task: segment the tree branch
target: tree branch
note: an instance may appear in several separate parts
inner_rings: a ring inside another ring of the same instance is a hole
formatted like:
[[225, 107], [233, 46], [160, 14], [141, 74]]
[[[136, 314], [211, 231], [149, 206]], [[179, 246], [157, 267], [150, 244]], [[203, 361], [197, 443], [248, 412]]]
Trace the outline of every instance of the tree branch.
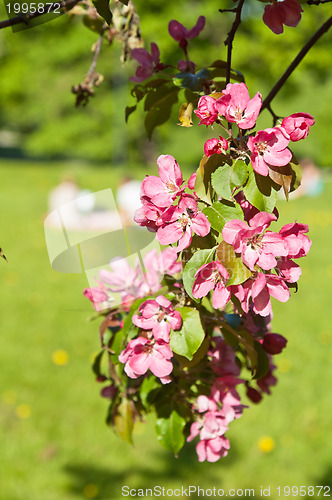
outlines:
[[279, 91], [283, 86], [288, 78], [300, 63], [307, 53], [323, 34], [328, 31], [332, 24], [332, 17], [330, 17], [316, 32], [309, 40], [300, 51], [284, 73], [281, 77], [277, 82], [263, 102], [261, 109], [269, 108], [271, 103], [273, 99]]
[[316, 5], [325, 4], [331, 2], [332, 0], [307, 0], [307, 4], [310, 5]]
[[77, 4], [80, 0], [61, 0], [63, 1], [56, 2], [51, 5], [46, 3], [41, 12], [30, 13], [19, 15], [15, 17], [8, 19], [9, 20], [0, 21], [0, 29], [7, 28], [5, 27], [12, 26], [22, 23], [28, 25], [30, 20], [39, 17], [48, 13], [60, 7], [60, 8], [65, 10], [69, 10]]
[[245, 0], [239, 0], [239, 4], [235, 10], [236, 16], [230, 31], [229, 32], [227, 38], [225, 42], [225, 45], [227, 45], [227, 57], [226, 78], [226, 86], [230, 81], [231, 66], [232, 48], [233, 42], [235, 34], [241, 22], [241, 13], [243, 5]]

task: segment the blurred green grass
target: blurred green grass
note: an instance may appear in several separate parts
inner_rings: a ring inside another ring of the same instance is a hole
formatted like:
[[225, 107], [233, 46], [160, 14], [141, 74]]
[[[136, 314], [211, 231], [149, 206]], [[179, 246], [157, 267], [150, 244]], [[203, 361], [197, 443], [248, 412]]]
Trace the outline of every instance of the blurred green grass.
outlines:
[[[110, 500], [121, 498], [121, 487], [145, 488], [157, 485], [171, 488], [192, 485], [208, 488], [255, 488], [258, 495], [261, 486], [271, 486], [271, 498], [277, 498], [276, 486], [331, 484], [332, 470], [331, 394], [332, 368], [332, 329], [331, 325], [332, 271], [331, 255], [332, 239], [331, 184], [327, 182], [322, 196], [279, 203], [280, 219], [277, 226], [296, 220], [310, 224], [310, 234], [313, 244], [310, 255], [301, 261], [303, 271], [298, 294], [292, 294], [291, 300], [285, 304], [275, 302], [273, 331], [284, 334], [289, 340], [286, 352], [277, 357], [279, 383], [262, 403], [245, 411], [241, 419], [232, 423], [229, 435], [232, 447], [228, 456], [215, 464], [198, 463], [193, 444], [181, 451], [178, 460], [159, 446], [154, 435], [153, 418], [148, 425], [137, 423], [133, 448], [121, 441], [104, 423], [107, 404], [99, 395], [100, 386], [95, 382], [90, 368], [92, 356], [99, 348], [97, 322], [86, 322], [93, 310], [82, 295], [82, 289], [88, 285], [85, 276], [55, 273], [50, 266], [44, 240], [43, 221], [47, 211], [47, 195], [65, 173], [73, 173], [82, 187], [95, 191], [109, 187], [115, 189], [122, 175], [121, 170], [77, 163], [48, 165], [5, 161], [1, 167], [2, 194], [1, 199], [1, 245], [10, 263], [0, 262], [2, 319], [0, 410], [1, 447], [0, 452], [0, 500], [64, 500], [92, 498]], [[268, 453], [260, 449], [258, 441], [266, 436], [272, 438], [275, 447]], [[51, 359], [58, 350], [68, 353], [68, 364], [57, 365]], [[141, 178], [146, 172], [135, 168], [134, 174]]]

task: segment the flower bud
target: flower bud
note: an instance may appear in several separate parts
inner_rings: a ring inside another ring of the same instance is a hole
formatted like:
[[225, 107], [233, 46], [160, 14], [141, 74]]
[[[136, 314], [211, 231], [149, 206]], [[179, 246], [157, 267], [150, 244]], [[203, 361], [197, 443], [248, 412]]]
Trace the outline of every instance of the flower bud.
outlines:
[[287, 341], [283, 336], [279, 334], [269, 333], [264, 338], [263, 343], [263, 347], [268, 354], [272, 354], [273, 355], [281, 353], [282, 350], [286, 347]]

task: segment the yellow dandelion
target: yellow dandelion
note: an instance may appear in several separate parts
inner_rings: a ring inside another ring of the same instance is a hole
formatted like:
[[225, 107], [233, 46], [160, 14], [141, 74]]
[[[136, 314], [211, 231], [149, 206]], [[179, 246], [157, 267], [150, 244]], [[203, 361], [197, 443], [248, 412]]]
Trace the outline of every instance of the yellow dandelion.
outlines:
[[69, 359], [69, 354], [64, 350], [57, 350], [52, 353], [52, 359], [53, 363], [60, 366], [61, 365], [65, 365], [68, 363]]
[[99, 490], [98, 489], [97, 485], [90, 483], [92, 484], [87, 484], [83, 489], [83, 493], [86, 498], [95, 498], [97, 495]]
[[15, 411], [17, 416], [22, 419], [26, 419], [26, 418], [30, 417], [31, 413], [31, 409], [30, 405], [24, 403], [17, 406]]
[[7, 404], [10, 405], [15, 404], [17, 399], [17, 395], [15, 391], [11, 390], [6, 390], [8, 391], [3, 392], [2, 397], [3, 401]]
[[270, 453], [275, 447], [275, 442], [272, 438], [268, 436], [264, 436], [259, 439], [258, 446], [260, 450], [264, 453]]

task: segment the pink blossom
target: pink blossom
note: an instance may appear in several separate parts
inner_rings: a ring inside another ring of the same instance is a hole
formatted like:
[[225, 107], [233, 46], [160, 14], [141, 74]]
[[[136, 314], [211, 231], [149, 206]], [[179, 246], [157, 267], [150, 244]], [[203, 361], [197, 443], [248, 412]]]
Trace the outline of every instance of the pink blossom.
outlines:
[[200, 441], [196, 446], [196, 450], [198, 457], [199, 462], [207, 461], [212, 463], [217, 461], [221, 458], [226, 456], [230, 447], [229, 440], [223, 436], [221, 436], [213, 439], [205, 440]]
[[154, 249], [147, 252], [143, 259], [144, 265], [147, 270], [147, 273], [153, 272], [161, 276], [165, 274], [173, 275], [181, 271], [182, 267], [181, 262], [178, 262], [178, 256], [177, 251], [173, 247], [169, 247], [159, 253]]
[[144, 276], [152, 294], [156, 292], [161, 288], [161, 282], [165, 274], [173, 275], [181, 271], [182, 267], [181, 262], [177, 262], [178, 256], [175, 248], [170, 247], [158, 253], [155, 248], [146, 253], [143, 259], [145, 270]]
[[161, 217], [162, 213], [164, 212], [165, 208], [160, 208], [156, 206], [145, 197], [140, 197], [143, 204], [141, 208], [137, 209], [135, 213], [134, 220], [136, 223], [143, 227], [147, 227], [148, 230], [152, 232], [156, 232], [158, 228], [163, 224]]
[[201, 413], [209, 411], [217, 411], [218, 408], [216, 402], [211, 398], [204, 395], [199, 395], [196, 402], [197, 408], [199, 413]]
[[[229, 447], [229, 441], [224, 437], [224, 433], [228, 430], [228, 426], [222, 411], [218, 411], [215, 403], [211, 399], [200, 395], [198, 399], [206, 398], [205, 405], [208, 409], [202, 418], [201, 417], [191, 425], [190, 434], [187, 439], [188, 442], [192, 440], [199, 435], [200, 440], [196, 447], [199, 461], [208, 460], [206, 461], [214, 462], [227, 454]], [[198, 401], [198, 405], [203, 404]], [[203, 408], [202, 411], [206, 411]]]
[[240, 129], [249, 129], [254, 127], [262, 105], [262, 97], [259, 92], [251, 99], [250, 99], [247, 87], [244, 83], [229, 83], [223, 91], [223, 95], [218, 99], [217, 104], [225, 106], [223, 114], [228, 122], [236, 123]]
[[174, 40], [178, 41], [182, 49], [186, 49], [189, 40], [194, 38], [198, 36], [203, 29], [205, 25], [205, 17], [200, 15], [195, 26], [189, 30], [182, 25], [182, 24], [175, 20], [170, 20], [168, 27], [169, 34], [173, 37]]
[[207, 96], [203, 96], [199, 99], [198, 104], [198, 109], [194, 111], [200, 120], [199, 125], [203, 124], [207, 125], [211, 125], [217, 120], [218, 116], [218, 111], [216, 103], [216, 99], [208, 95]]
[[137, 297], [143, 297], [148, 291], [138, 260], [137, 259], [135, 269], [132, 268], [127, 259], [114, 258], [110, 263], [111, 271], [105, 269], [99, 270], [99, 277], [102, 282], [106, 284], [109, 291], [117, 293], [120, 293], [122, 298], [128, 295], [131, 295]]
[[172, 372], [173, 366], [171, 360], [173, 353], [168, 344], [164, 341], [160, 339], [158, 340], [148, 339], [144, 337], [138, 337], [137, 339], [131, 340], [119, 356], [119, 360], [121, 363], [125, 363], [125, 373], [131, 378], [137, 378], [145, 373], [150, 369], [153, 374], [160, 378], [165, 378]]
[[[252, 205], [250, 203], [245, 197], [243, 191], [242, 191], [238, 193], [234, 197], [236, 201], [240, 206], [243, 212], [245, 221], [248, 221], [255, 216], [255, 215], [259, 213], [258, 209]], [[279, 216], [279, 213], [276, 207], [275, 207], [273, 211], [273, 213], [277, 218], [278, 220]]]
[[190, 177], [187, 184], [189, 189], [194, 190], [195, 186], [195, 183], [197, 174], [195, 171]]
[[249, 386], [247, 388], [246, 394], [249, 399], [254, 403], [258, 403], [262, 400], [262, 396], [259, 391]]
[[292, 157], [292, 153], [287, 147], [290, 139], [286, 138], [285, 131], [280, 127], [275, 127], [273, 128], [268, 128], [257, 133], [255, 137], [250, 136], [247, 143], [248, 147], [251, 152], [251, 160], [254, 170], [258, 173], [264, 176], [267, 176], [269, 171], [268, 168], [269, 165], [276, 166], [283, 166], [289, 163]]
[[255, 280], [251, 282], [251, 286], [250, 295], [252, 299], [254, 312], [262, 316], [267, 316], [272, 313], [272, 309], [270, 299], [270, 295], [282, 302], [286, 302], [290, 296], [289, 290], [282, 277], [270, 274], [257, 273]]
[[228, 144], [227, 140], [220, 135], [219, 136], [219, 140], [216, 138], [212, 138], [206, 141], [204, 147], [204, 152], [207, 157], [211, 156], [214, 154], [225, 154], [228, 148]]
[[309, 127], [314, 125], [315, 121], [312, 115], [305, 113], [298, 113], [290, 115], [289, 117], [284, 118], [281, 125], [286, 131], [289, 136], [291, 141], [295, 142], [300, 140], [306, 138], [309, 133]]
[[178, 69], [182, 72], [189, 72], [194, 74], [195, 72], [196, 65], [193, 61], [187, 60], [189, 61], [183, 60], [179, 60], [178, 65]]
[[278, 259], [277, 267], [279, 272], [281, 276], [285, 281], [289, 283], [293, 283], [297, 282], [300, 277], [301, 273], [301, 269], [299, 265], [294, 262], [290, 259], [286, 258], [282, 258]]
[[182, 319], [180, 313], [174, 310], [170, 301], [160, 294], [155, 300], [151, 299], [146, 300], [139, 308], [139, 314], [135, 314], [132, 319], [133, 323], [140, 328], [147, 330], [151, 330], [156, 340], [160, 339], [166, 342], [169, 342], [169, 338], [171, 327], [174, 331], [180, 329], [182, 324]]
[[257, 380], [257, 384], [261, 391], [267, 393], [265, 394], [269, 394], [271, 393], [270, 388], [271, 386], [275, 386], [277, 382], [277, 378], [273, 375], [273, 371], [277, 368], [276, 367], [273, 362], [271, 356], [269, 356], [269, 370], [264, 376]]
[[273, 333], [268, 333], [264, 338], [263, 343], [263, 347], [266, 352], [272, 355], [275, 355], [281, 353], [284, 348], [286, 347], [287, 341], [282, 335]]
[[162, 70], [165, 66], [160, 63], [160, 55], [158, 46], [152, 42], [151, 45], [151, 54], [146, 50], [142, 48], [133, 49], [131, 52], [131, 56], [139, 62], [140, 66], [137, 67], [135, 76], [130, 77], [130, 80], [134, 82], [141, 82], [151, 77], [153, 73]]
[[214, 290], [212, 300], [213, 307], [216, 309], [222, 308], [226, 305], [230, 298], [230, 292], [225, 285], [229, 277], [228, 273], [224, 266], [219, 261], [213, 261], [202, 266], [196, 271], [195, 276], [196, 279], [193, 285], [192, 293], [195, 298], [201, 298], [207, 295], [212, 290]]
[[159, 177], [155, 176], [148, 176], [143, 180], [141, 188], [141, 197], [148, 199], [152, 204], [158, 207], [167, 207], [171, 205], [175, 199], [183, 190], [181, 187], [183, 180], [182, 173], [178, 164], [173, 156], [169, 155], [162, 155], [156, 160], [159, 168]]
[[311, 245], [311, 240], [303, 233], [307, 233], [309, 229], [308, 225], [294, 222], [283, 226], [279, 232], [283, 238], [286, 247], [288, 251], [287, 254], [289, 258], [299, 258], [305, 256], [309, 252]]
[[211, 389], [211, 397], [216, 401], [222, 403], [222, 408], [220, 411], [223, 415], [227, 423], [229, 423], [235, 419], [240, 418], [245, 407], [245, 406], [241, 404], [240, 396], [235, 387], [235, 386], [244, 382], [244, 380], [231, 375], [227, 375], [229, 376], [220, 377], [215, 380]]
[[301, 19], [301, 13], [303, 10], [298, 0], [289, 0], [279, 1], [273, 0], [271, 5], [266, 5], [263, 16], [263, 21], [275, 34], [279, 34], [283, 33], [283, 24], [292, 27], [296, 27]]
[[105, 290], [101, 287], [91, 287], [93, 288], [88, 288], [84, 289], [83, 293], [85, 297], [91, 301], [93, 305], [96, 310], [99, 310], [99, 305], [109, 300], [109, 297]]
[[211, 356], [211, 367], [214, 372], [221, 377], [228, 375], [236, 375], [236, 376], [240, 374], [240, 369], [235, 359], [236, 357], [236, 352], [229, 346], [226, 343], [221, 337], [213, 337], [212, 340], [213, 346], [208, 352], [209, 356]]
[[163, 245], [171, 244], [179, 241], [177, 249], [178, 252], [188, 247], [191, 243], [193, 232], [201, 236], [206, 236], [210, 230], [210, 224], [204, 214], [198, 211], [197, 203], [194, 197], [188, 194], [185, 194], [181, 196], [178, 206], [172, 206], [163, 213], [162, 218], [164, 225], [157, 230], [157, 240]]
[[271, 222], [276, 220], [277, 218], [274, 214], [270, 214], [266, 212], [260, 212], [249, 220], [249, 228], [247, 223], [238, 219], [227, 222], [223, 228], [222, 235], [225, 241], [233, 246], [236, 253], [241, 253], [242, 260], [249, 269], [254, 271], [256, 264], [265, 270], [269, 270], [273, 268], [277, 265], [276, 257], [288, 255], [282, 236], [278, 233], [270, 231], [264, 232]]
[[242, 284], [229, 286], [228, 288], [234, 295], [239, 301], [242, 309], [244, 313], [248, 314], [249, 312], [250, 293], [251, 291], [252, 281], [249, 279]]

